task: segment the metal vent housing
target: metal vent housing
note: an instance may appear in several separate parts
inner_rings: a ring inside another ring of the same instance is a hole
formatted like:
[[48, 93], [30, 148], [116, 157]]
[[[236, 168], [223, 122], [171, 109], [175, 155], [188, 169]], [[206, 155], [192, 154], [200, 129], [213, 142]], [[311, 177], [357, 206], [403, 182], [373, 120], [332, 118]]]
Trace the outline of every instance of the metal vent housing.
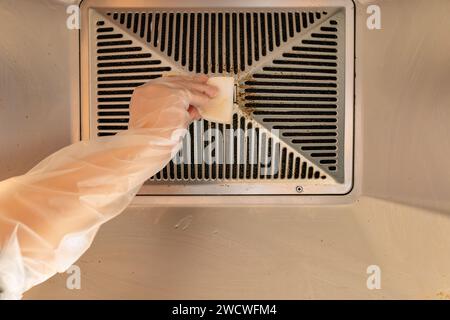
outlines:
[[81, 126], [83, 139], [112, 135], [128, 128], [129, 104], [133, 90], [147, 81], [162, 76], [167, 72], [234, 76], [236, 85], [236, 107], [232, 125], [224, 125], [203, 120], [193, 123], [177, 157], [145, 184], [140, 193], [144, 195], [163, 194], [285, 194], [345, 194], [352, 188], [353, 174], [353, 136], [354, 20], [353, 3], [349, 1], [314, 1], [314, 6], [295, 6], [292, 1], [277, 2], [275, 7], [245, 7], [216, 2], [214, 7], [200, 1], [193, 2], [191, 7], [170, 1], [161, 6], [156, 1], [131, 1], [124, 6], [117, 1], [83, 0], [82, 11], [88, 18], [81, 34], [82, 120]]

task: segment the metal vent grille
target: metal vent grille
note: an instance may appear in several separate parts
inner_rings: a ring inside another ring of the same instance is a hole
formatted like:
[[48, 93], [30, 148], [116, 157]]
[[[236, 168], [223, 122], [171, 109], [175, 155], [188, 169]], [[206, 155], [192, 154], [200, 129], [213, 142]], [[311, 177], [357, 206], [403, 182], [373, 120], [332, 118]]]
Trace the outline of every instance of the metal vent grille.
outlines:
[[[152, 179], [156, 181], [201, 181], [207, 180], [212, 181], [233, 179], [237, 180], [260, 179], [272, 180], [301, 179], [326, 179], [326, 176], [304, 161], [287, 147], [283, 147], [281, 143], [262, 130], [244, 117], [235, 114], [233, 118], [233, 125], [218, 124], [204, 120], [193, 124], [190, 128], [190, 136], [195, 138], [193, 144], [185, 139], [182, 151], [178, 155], [179, 159], [183, 159], [182, 164], [178, 160], [173, 161]], [[207, 141], [203, 148], [213, 147], [210, 154], [198, 146]]]
[[126, 130], [128, 127], [129, 111], [128, 111], [132, 93], [134, 89], [149, 80], [161, 77], [163, 72], [172, 70], [169, 66], [163, 65], [161, 60], [153, 58], [151, 53], [142, 53], [142, 47], [134, 45], [132, 40], [124, 40], [123, 35], [112, 27], [105, 27], [105, 21], [100, 20], [96, 22], [97, 72], [97, 124], [98, 136], [104, 136], [113, 135], [120, 130]]
[[349, 152], [345, 147], [346, 131], [348, 108], [345, 91], [346, 47], [347, 32], [345, 8], [325, 7], [321, 8], [245, 9], [141, 9], [96, 9], [90, 16], [90, 48], [89, 55], [94, 63], [90, 71], [91, 85], [90, 106], [90, 135], [105, 136], [127, 129], [131, 96], [134, 88], [169, 71], [235, 75], [237, 87], [237, 108], [231, 125], [223, 125], [203, 120], [193, 123], [177, 157], [147, 183], [144, 189], [151, 193], [173, 192], [191, 194], [224, 193], [330, 193], [348, 188], [349, 182], [347, 158]]
[[311, 159], [310, 160], [340, 181], [344, 179], [342, 162], [344, 154], [342, 146], [344, 142], [344, 110], [345, 104], [340, 93], [343, 85], [343, 70], [340, 66], [344, 64], [342, 52], [343, 48], [339, 44], [339, 39], [344, 36], [339, 28], [339, 14], [332, 19], [326, 21], [302, 40], [285, 49], [270, 62], [255, 70], [250, 80], [244, 81], [242, 88], [244, 107], [252, 111], [253, 118], [268, 128], [280, 130], [282, 139], [294, 148]]
[[198, 73], [237, 73], [242, 71], [290, 39], [322, 18], [328, 12], [279, 12], [275, 11], [267, 12], [230, 12], [158, 12], [108, 12], [107, 14], [126, 28], [140, 37], [150, 46], [156, 48], [189, 70]]

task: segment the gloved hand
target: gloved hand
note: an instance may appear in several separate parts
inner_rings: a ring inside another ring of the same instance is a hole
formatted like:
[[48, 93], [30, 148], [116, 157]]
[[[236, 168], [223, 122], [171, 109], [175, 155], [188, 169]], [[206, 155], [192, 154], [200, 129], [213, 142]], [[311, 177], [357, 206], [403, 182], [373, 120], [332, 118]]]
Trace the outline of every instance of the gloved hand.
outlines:
[[131, 101], [129, 129], [116, 135], [73, 144], [48, 157], [26, 174], [0, 182], [0, 299], [19, 299], [25, 291], [51, 277], [57, 272], [64, 272], [87, 250], [100, 226], [123, 211], [129, 204], [144, 182], [163, 168], [180, 149], [182, 140], [191, 121], [199, 117], [196, 107], [204, 108], [216, 93], [216, 88], [206, 84], [207, 77], [176, 76], [157, 79], [135, 90]]
[[[129, 124], [130, 128], [138, 128], [143, 127], [150, 128], [160, 127], [167, 122], [154, 117], [155, 112], [159, 112], [162, 110], [153, 107], [160, 104], [160, 99], [162, 99], [161, 104], [168, 105], [183, 111], [182, 114], [186, 115], [183, 109], [177, 108], [180, 104], [184, 106], [186, 101], [189, 101], [188, 113], [192, 119], [197, 120], [201, 116], [196, 108], [207, 108], [209, 103], [213, 97], [217, 95], [218, 91], [216, 87], [207, 85], [208, 77], [202, 75], [193, 77], [185, 76], [170, 76], [151, 81], [146, 84], [136, 89], [133, 95], [131, 104], [132, 110]], [[170, 110], [166, 107], [163, 111], [164, 114], [169, 115]], [[148, 106], [152, 106], [152, 110]]]

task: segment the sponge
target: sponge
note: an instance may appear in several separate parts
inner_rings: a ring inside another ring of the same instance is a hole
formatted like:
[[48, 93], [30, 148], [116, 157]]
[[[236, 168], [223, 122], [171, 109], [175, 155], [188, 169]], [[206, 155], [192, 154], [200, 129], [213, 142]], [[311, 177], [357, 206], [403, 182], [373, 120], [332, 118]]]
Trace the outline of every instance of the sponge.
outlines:
[[216, 87], [219, 91], [216, 97], [213, 98], [207, 106], [200, 109], [199, 110], [200, 115], [205, 119], [209, 121], [227, 124], [232, 124], [233, 109], [234, 77], [212, 77], [208, 80], [208, 84]]

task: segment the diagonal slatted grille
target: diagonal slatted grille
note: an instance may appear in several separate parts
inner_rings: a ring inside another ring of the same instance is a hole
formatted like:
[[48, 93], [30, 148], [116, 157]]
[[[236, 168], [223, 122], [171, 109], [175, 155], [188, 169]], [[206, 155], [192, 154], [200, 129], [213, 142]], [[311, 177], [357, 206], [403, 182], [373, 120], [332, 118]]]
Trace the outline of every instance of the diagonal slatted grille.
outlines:
[[[193, 123], [189, 129], [189, 136], [194, 140], [185, 139], [182, 149], [174, 160], [169, 163], [164, 169], [153, 177], [152, 181], [196, 181], [237, 180], [260, 179], [265, 180], [324, 179], [328, 178], [318, 170], [311, 166], [294, 152], [275, 139], [269, 134], [255, 125], [244, 117], [235, 114], [231, 125], [218, 124], [204, 120]], [[201, 144], [205, 148], [198, 148]]]
[[289, 144], [309, 157], [315, 163], [336, 176], [342, 177], [343, 166], [339, 166], [338, 159], [344, 155], [338, 147], [343, 141], [343, 133], [339, 130], [344, 124], [344, 117], [338, 117], [338, 112], [343, 112], [344, 105], [343, 101], [339, 101], [339, 91], [338, 80], [340, 76], [338, 66], [342, 56], [338, 50], [338, 22], [332, 18], [300, 42], [285, 50], [281, 54], [252, 74], [252, 79], [243, 82], [242, 89], [244, 107], [252, 111], [254, 119], [273, 129], [282, 130], [281, 137]]
[[164, 9], [150, 8], [125, 9], [100, 9], [93, 22], [97, 24], [95, 29], [96, 87], [93, 112], [95, 116], [91, 126], [92, 132], [99, 136], [112, 135], [127, 128], [129, 113], [128, 109], [133, 90], [147, 81], [161, 76], [167, 71], [233, 75], [237, 81], [237, 101], [238, 106], [231, 125], [223, 125], [202, 120], [192, 124], [189, 129], [189, 135], [177, 157], [151, 179], [151, 184], [185, 183], [247, 180], [288, 181], [314, 184], [344, 182], [344, 134], [345, 120], [344, 79], [345, 52], [342, 42], [345, 35], [345, 17], [342, 10], [290, 8], [259, 9], [255, 8], [211, 9]]
[[[160, 172], [153, 177], [153, 181], [179, 181], [237, 179], [323, 179], [327, 177], [316, 170], [287, 148], [283, 147], [266, 133], [262, 132], [244, 117], [234, 114], [233, 125], [224, 125], [203, 121], [192, 124], [189, 129], [190, 138], [184, 140], [184, 145], [178, 156], [182, 161], [172, 161]], [[128, 128], [129, 104], [134, 88], [143, 84], [148, 80], [160, 77], [162, 73], [172, 69], [148, 53], [142, 53], [142, 48], [134, 45], [131, 40], [123, 40], [123, 36], [112, 27], [105, 27], [105, 21], [97, 21], [97, 104], [97, 136], [104, 136], [113, 135], [117, 132]], [[209, 146], [215, 148], [210, 148], [212, 152], [208, 154], [205, 150]], [[205, 148], [198, 148], [203, 144]]]
[[237, 12], [233, 11], [217, 12], [175, 12], [158, 11], [154, 12], [110, 12], [106, 14], [143, 39], [150, 46], [156, 48], [192, 72], [201, 73], [239, 73], [279, 47], [303, 30], [308, 28], [325, 16], [328, 12], [288, 12], [284, 11], [258, 12]]
[[97, 21], [96, 37], [97, 69], [97, 136], [104, 136], [113, 135], [122, 130], [128, 129], [129, 105], [133, 91], [137, 87], [144, 84], [146, 81], [160, 77], [162, 73], [172, 69], [168, 66], [162, 65], [161, 61], [152, 57], [152, 54], [142, 52], [142, 47], [134, 45], [131, 40], [123, 40], [123, 35], [112, 27], [105, 27], [105, 21]]

